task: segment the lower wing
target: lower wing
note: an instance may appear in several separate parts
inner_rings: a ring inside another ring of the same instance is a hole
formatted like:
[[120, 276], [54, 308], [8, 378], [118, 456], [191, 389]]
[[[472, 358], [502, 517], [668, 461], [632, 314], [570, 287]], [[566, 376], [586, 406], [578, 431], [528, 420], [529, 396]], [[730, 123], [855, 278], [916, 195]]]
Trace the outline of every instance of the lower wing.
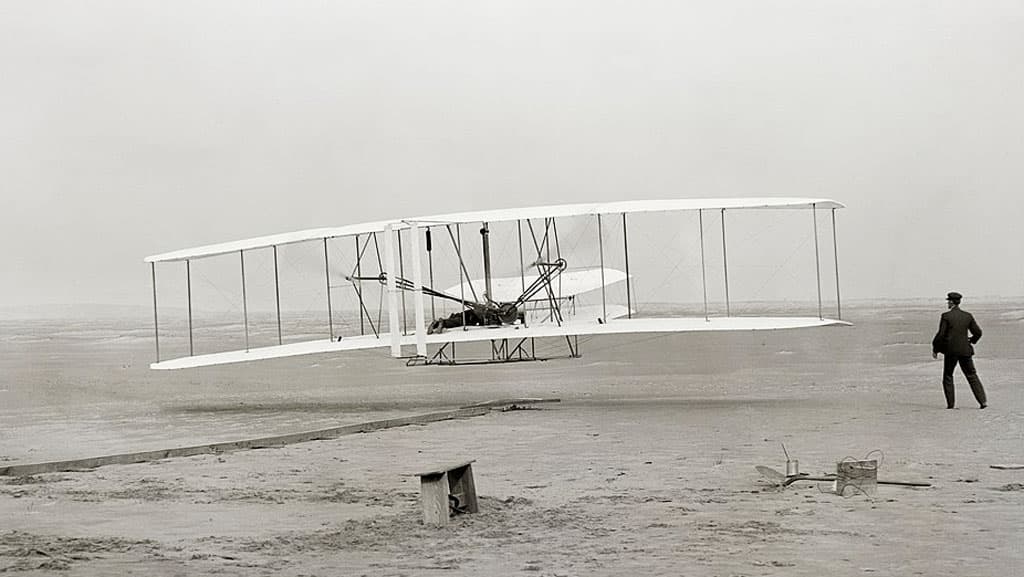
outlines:
[[[453, 328], [439, 334], [426, 335], [427, 344], [463, 343], [467, 342], [550, 337], [641, 333], [669, 333], [692, 332], [777, 330], [852, 324], [841, 320], [813, 317], [736, 317], [712, 318], [696, 317], [646, 318], [620, 318], [628, 312], [624, 307], [608, 307], [607, 320], [599, 322], [591, 316], [577, 316], [561, 323], [547, 322], [539, 324], [466, 327]], [[152, 369], [175, 369], [199, 367], [287, 357], [390, 347], [390, 335], [385, 333], [378, 336], [370, 335], [346, 337], [338, 341], [321, 340], [177, 358], [150, 364]], [[415, 346], [416, 334], [407, 334], [399, 338], [403, 346]]]

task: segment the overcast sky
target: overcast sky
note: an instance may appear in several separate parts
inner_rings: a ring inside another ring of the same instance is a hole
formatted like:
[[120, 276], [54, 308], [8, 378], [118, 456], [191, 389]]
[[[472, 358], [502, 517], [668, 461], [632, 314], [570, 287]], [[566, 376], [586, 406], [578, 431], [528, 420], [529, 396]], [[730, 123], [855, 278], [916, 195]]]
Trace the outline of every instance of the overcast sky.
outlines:
[[994, 1], [632, 1], [386, 2], [34, 1], [0, 0], [0, 244], [3, 256], [0, 306], [64, 303], [150, 303], [148, 255], [192, 246], [299, 229], [462, 210], [643, 198], [750, 196], [808, 196], [833, 198], [849, 205], [837, 215], [844, 298], [940, 296], [953, 288], [969, 295], [1023, 296], [1024, 280], [1024, 2]]

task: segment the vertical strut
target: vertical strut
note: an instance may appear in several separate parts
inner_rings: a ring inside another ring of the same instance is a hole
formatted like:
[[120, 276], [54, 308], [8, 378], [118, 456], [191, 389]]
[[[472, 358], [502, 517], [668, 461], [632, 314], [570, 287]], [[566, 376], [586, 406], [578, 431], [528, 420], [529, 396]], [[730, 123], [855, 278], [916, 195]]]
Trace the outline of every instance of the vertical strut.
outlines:
[[[456, 222], [456, 247], [460, 264], [460, 299], [462, 304], [461, 308], [462, 324], [462, 330], [467, 330], [466, 325], [465, 290], [465, 284], [463, 279], [464, 273], [466, 273], [462, 256], [461, 237], [461, 224]], [[472, 291], [472, 284], [469, 285]], [[468, 274], [465, 275], [468, 279]], [[474, 299], [475, 297], [475, 290], [474, 292]]]
[[727, 317], [730, 316], [729, 280], [728, 273], [728, 265], [726, 247], [725, 208], [721, 209], [721, 219], [722, 241], [723, 256], [724, 278], [726, 307]]
[[839, 275], [838, 254], [837, 243], [837, 239], [835, 213], [836, 208], [832, 208], [831, 211], [832, 222], [833, 244], [836, 282], [837, 310], [838, 319], [842, 320]]
[[157, 292], [156, 285], [155, 262], [151, 262], [151, 270], [153, 294], [153, 308], [154, 327], [156, 351], [156, 362], [159, 363], [160, 359], [159, 336], [158, 319]]
[[[398, 258], [398, 275], [404, 279], [404, 256], [403, 254], [401, 229], [396, 231], [397, 238]], [[404, 335], [408, 333], [407, 324], [407, 312], [405, 291], [401, 291], [402, 317], [402, 334]]]
[[[364, 323], [364, 311], [365, 307], [362, 302], [363, 298], [361, 288], [362, 280], [356, 280], [358, 297], [360, 301], [360, 335], [365, 334]], [[356, 258], [356, 277], [358, 278], [362, 276], [361, 271], [361, 263], [362, 255], [360, 248], [359, 235], [355, 234]], [[367, 311], [367, 316], [370, 316]]]
[[241, 278], [243, 305], [243, 311], [246, 351], [248, 352], [250, 347], [249, 336], [247, 306], [247, 295], [245, 275], [245, 270], [244, 251], [240, 249], [239, 254], [240, 258]]
[[815, 253], [816, 276], [818, 305], [818, 311], [819, 319], [823, 318], [822, 307], [821, 284], [820, 265], [819, 246], [818, 231], [816, 213], [816, 203], [812, 203], [812, 215], [814, 235]]
[[394, 230], [392, 224], [386, 224], [384, 232], [386, 279], [388, 298], [391, 355], [396, 358], [401, 356], [401, 347], [399, 329], [397, 287], [395, 271], [395, 259]]
[[[426, 239], [426, 249], [428, 257], [428, 266], [430, 287], [434, 287], [434, 277], [432, 259], [432, 244], [430, 227], [428, 226], [425, 233]], [[435, 297], [431, 294], [431, 319], [436, 319], [435, 301]]]
[[193, 330], [192, 305], [192, 300], [190, 270], [190, 261], [186, 259], [187, 298], [188, 310], [189, 342], [189, 351], [190, 356], [194, 355]]
[[[385, 268], [381, 261], [380, 248], [377, 238], [377, 232], [371, 232], [375, 249], [375, 254], [378, 265], [378, 271], [384, 272]], [[378, 291], [378, 313], [376, 326], [383, 328], [382, 317], [383, 304], [386, 291]], [[379, 339], [379, 334], [376, 334], [376, 328], [375, 330], [375, 334]], [[373, 328], [372, 318], [371, 320], [371, 328]]]
[[599, 253], [601, 272], [601, 278], [602, 284], [601, 288], [602, 302], [602, 322], [607, 323], [606, 293], [605, 284], [605, 275], [603, 253], [603, 235], [601, 213], [597, 214], [599, 249]]
[[627, 308], [627, 318], [631, 318], [632, 309], [631, 304], [630, 276], [629, 273], [629, 260], [628, 241], [627, 230], [626, 213], [622, 212], [623, 234], [625, 262], [626, 284]]
[[484, 293], [484, 302], [490, 304], [493, 300], [493, 296], [491, 280], [490, 246], [489, 241], [489, 227], [487, 222], [483, 222], [480, 231], [482, 238], [482, 252], [484, 271], [485, 292]]
[[277, 329], [279, 340], [279, 345], [283, 343], [281, 324], [281, 316], [280, 295], [279, 278], [278, 255], [277, 245], [273, 245], [274, 268], [275, 286], [276, 318], [277, 316]]
[[549, 233], [554, 219], [549, 218], [545, 218], [545, 230], [544, 243], [546, 247], [546, 258], [548, 262], [551, 262], [551, 246]]
[[423, 291], [420, 252], [420, 229], [418, 223], [413, 222], [410, 229], [411, 241], [414, 294], [414, 330], [416, 338], [416, 355], [426, 358], [426, 336], [424, 323]]
[[525, 284], [525, 270], [523, 250], [522, 239], [521, 219], [517, 219], [517, 226], [518, 244], [521, 275], [521, 291], [524, 293], [526, 289]]
[[[357, 234], [356, 237], [356, 261], [353, 274], [358, 278], [351, 280], [355, 292], [359, 303], [360, 321], [360, 335], [365, 335], [364, 314], [365, 316], [365, 321], [368, 321], [375, 337], [379, 338], [379, 334], [377, 326], [380, 326], [380, 314], [379, 310], [377, 324], [375, 325], [371, 314], [366, 305], [363, 291], [362, 291], [361, 268], [361, 262], [366, 250], [369, 246], [370, 242], [370, 237], [361, 245]], [[380, 301], [381, 307], [383, 300], [383, 290], [380, 294]], [[376, 248], [376, 233], [372, 233], [375, 246]], [[383, 266], [377, 269], [383, 274]], [[377, 252], [378, 261], [379, 263], [379, 249]]]
[[325, 278], [327, 294], [327, 306], [329, 322], [329, 328], [330, 340], [334, 341], [333, 326], [333, 315], [331, 297], [330, 274], [328, 244], [326, 236], [323, 240], [324, 249], [325, 271]]
[[[542, 261], [551, 262], [549, 236], [550, 220], [545, 217], [545, 229], [544, 234], [540, 242], [538, 242], [536, 233], [532, 225], [532, 221], [527, 218], [527, 223], [538, 261]], [[554, 290], [550, 282], [547, 282], [543, 284], [548, 300], [548, 314], [560, 327], [562, 322], [561, 314]]]
[[[556, 260], [561, 258], [560, 244], [557, 227], [557, 222], [555, 217], [551, 217], [551, 227], [555, 245], [556, 256]], [[562, 278], [560, 274], [556, 279], [558, 283], [558, 294], [560, 298], [563, 295], [562, 286]]]
[[708, 309], [707, 290], [704, 247], [702, 209], [698, 209], [699, 220], [700, 240], [701, 266], [704, 306], [705, 320], [709, 321]]

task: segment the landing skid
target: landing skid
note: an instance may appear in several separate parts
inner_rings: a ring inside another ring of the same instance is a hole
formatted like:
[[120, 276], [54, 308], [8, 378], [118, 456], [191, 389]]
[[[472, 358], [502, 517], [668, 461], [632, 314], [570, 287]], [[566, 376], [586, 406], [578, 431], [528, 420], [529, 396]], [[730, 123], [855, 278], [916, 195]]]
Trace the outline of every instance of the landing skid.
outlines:
[[[490, 340], [491, 358], [459, 359], [456, 353], [456, 343], [450, 342], [441, 345], [431, 357], [417, 356], [409, 358], [406, 362], [406, 366], [432, 365], [443, 365], [447, 366], [468, 365], [500, 364], [516, 362], [541, 361], [563, 357], [542, 357], [536, 355], [535, 338], [530, 337], [517, 340], [505, 338], [501, 339]], [[581, 357], [578, 337], [570, 337], [565, 337], [568, 350], [568, 355], [564, 358], [577, 358]]]

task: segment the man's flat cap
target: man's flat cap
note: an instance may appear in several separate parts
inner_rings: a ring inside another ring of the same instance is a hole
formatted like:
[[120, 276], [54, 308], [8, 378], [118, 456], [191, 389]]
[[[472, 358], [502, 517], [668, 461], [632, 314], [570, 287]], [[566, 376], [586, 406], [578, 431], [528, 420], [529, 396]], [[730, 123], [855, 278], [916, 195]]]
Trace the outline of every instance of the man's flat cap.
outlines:
[[947, 295], [947, 300], [955, 302], [957, 302], [961, 301], [962, 297], [961, 293], [955, 292], [949, 292]]

